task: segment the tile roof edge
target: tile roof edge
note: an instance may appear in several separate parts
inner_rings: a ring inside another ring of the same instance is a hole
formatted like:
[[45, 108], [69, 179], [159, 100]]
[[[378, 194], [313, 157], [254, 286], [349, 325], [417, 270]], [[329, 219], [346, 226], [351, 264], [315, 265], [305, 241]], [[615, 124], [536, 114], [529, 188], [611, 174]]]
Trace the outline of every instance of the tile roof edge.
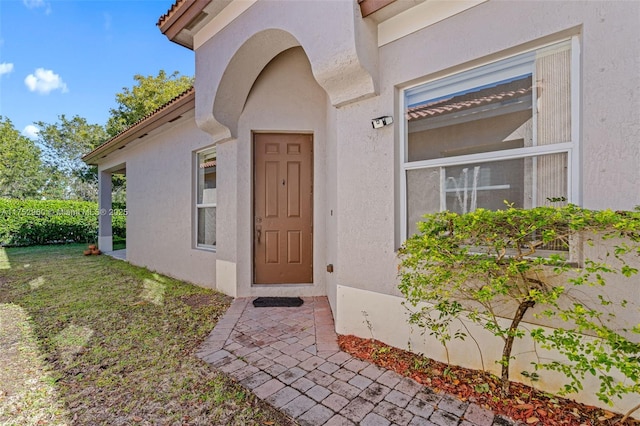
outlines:
[[160, 28], [169, 18], [173, 17], [175, 13], [179, 10], [184, 3], [186, 3], [186, 0], [175, 0], [175, 1], [168, 10], [164, 14], [160, 16], [156, 24]]
[[[436, 112], [430, 115], [429, 111], [435, 111], [447, 108], [459, 110], [463, 110], [478, 106], [487, 105], [516, 97], [531, 94], [533, 90], [530, 76], [505, 83], [468, 93], [460, 96], [455, 96], [435, 102], [411, 107], [407, 108], [406, 113], [407, 120], [421, 119], [441, 115], [443, 112]], [[520, 84], [527, 83], [524, 85]]]
[[154, 122], [153, 119], [158, 117], [161, 112], [169, 112], [173, 107], [177, 107], [181, 102], [180, 101], [188, 102], [190, 97], [195, 97], [195, 89], [193, 85], [190, 88], [184, 91], [150, 113], [146, 115], [117, 134], [104, 142], [94, 149], [81, 157], [81, 158], [85, 163], [98, 153], [114, 145], [123, 138], [125, 134], [130, 133], [137, 128], [142, 126], [142, 124]]
[[[198, 19], [198, 16], [202, 15], [203, 10], [210, 4], [212, 0], [176, 0], [169, 10], [161, 16], [156, 24], [162, 34], [166, 36], [171, 41], [192, 50], [193, 44], [192, 37], [187, 33], [187, 40], [178, 36], [189, 26], [194, 19]], [[206, 13], [203, 15], [206, 17]]]

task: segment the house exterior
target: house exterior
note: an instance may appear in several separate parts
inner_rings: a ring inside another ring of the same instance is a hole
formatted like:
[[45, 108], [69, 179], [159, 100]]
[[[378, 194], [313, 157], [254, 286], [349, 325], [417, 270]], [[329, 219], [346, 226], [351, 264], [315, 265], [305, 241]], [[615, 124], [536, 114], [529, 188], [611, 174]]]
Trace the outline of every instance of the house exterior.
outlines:
[[[328, 296], [338, 333], [371, 337], [443, 360], [445, 352], [435, 340], [410, 328], [397, 285], [397, 250], [423, 214], [446, 209], [464, 212], [480, 207], [499, 208], [506, 199], [523, 208], [544, 205], [556, 197], [589, 208], [633, 209], [639, 203], [640, 161], [640, 2], [456, 0], [340, 0], [330, 1], [239, 0], [179, 1], [157, 22], [161, 31], [172, 41], [194, 51], [196, 66], [195, 87], [84, 157], [99, 168], [101, 209], [110, 210], [110, 174], [127, 172], [127, 260], [234, 296]], [[452, 342], [452, 362], [478, 368], [481, 364], [473, 341]], [[110, 216], [100, 217], [99, 246], [104, 252], [111, 249]], [[640, 294], [632, 282], [621, 280], [614, 290], [640, 306]], [[557, 377], [543, 374], [538, 385], [553, 392], [563, 382]], [[522, 346], [514, 373], [529, 368], [528, 348]], [[479, 341], [496, 360], [501, 354], [478, 329]], [[599, 404], [587, 390], [577, 398], [586, 403]], [[633, 397], [619, 401], [618, 411], [631, 407]], [[638, 324], [638, 309], [625, 321]], [[486, 369], [498, 370], [491, 360], [484, 359]]]

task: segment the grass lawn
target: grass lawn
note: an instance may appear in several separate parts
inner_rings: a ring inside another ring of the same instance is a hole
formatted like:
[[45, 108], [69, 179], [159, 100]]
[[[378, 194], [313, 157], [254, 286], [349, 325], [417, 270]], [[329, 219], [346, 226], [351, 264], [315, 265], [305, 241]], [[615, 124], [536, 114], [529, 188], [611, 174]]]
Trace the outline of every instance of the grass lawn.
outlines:
[[120, 237], [114, 236], [113, 238], [112, 245], [112, 249], [115, 250], [121, 250], [126, 248], [126, 239]]
[[100, 424], [117, 425], [210, 425], [291, 424], [287, 418], [196, 358], [193, 353], [228, 307], [231, 299], [218, 293], [169, 278], [106, 256], [82, 256], [85, 245], [68, 245], [22, 248], [0, 249], [0, 402], [0, 425], [96, 425]]

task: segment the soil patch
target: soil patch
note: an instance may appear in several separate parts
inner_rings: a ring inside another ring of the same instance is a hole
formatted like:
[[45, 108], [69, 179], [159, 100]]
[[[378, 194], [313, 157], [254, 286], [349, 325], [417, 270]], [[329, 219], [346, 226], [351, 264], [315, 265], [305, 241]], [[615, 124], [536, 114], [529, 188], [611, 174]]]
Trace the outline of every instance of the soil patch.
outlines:
[[[529, 425], [546, 426], [566, 425], [571, 426], [587, 426], [621, 425], [620, 420], [622, 415], [595, 407], [586, 405], [564, 398], [552, 396], [520, 383], [511, 383], [509, 397], [502, 397], [501, 392], [501, 384], [497, 377], [486, 372], [448, 365], [417, 354], [392, 347], [374, 339], [365, 339], [349, 335], [342, 335], [338, 337], [340, 349], [360, 359], [368, 361], [411, 378], [437, 392], [444, 392], [454, 395], [464, 401], [469, 401], [491, 410], [495, 413], [505, 415]], [[624, 425], [640, 425], [640, 421], [628, 418]]]
[[182, 302], [189, 306], [193, 308], [198, 308], [202, 307], [215, 305], [221, 303], [230, 303], [230, 300], [220, 300], [225, 298], [224, 296], [217, 294], [193, 294], [181, 298]]

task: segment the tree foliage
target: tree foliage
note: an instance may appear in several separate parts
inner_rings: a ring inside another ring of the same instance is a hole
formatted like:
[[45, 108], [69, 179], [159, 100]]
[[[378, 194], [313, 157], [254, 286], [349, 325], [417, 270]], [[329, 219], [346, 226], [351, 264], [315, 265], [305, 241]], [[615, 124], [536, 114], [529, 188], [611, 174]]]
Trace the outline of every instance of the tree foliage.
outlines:
[[0, 116], [0, 197], [25, 199], [38, 197], [45, 178], [40, 157], [40, 149], [28, 138], [21, 135], [14, 127], [12, 123], [8, 118]]
[[41, 121], [36, 123], [39, 128], [39, 141], [45, 149], [45, 158], [47, 163], [57, 168], [66, 172], [71, 172], [83, 169], [85, 166], [81, 159], [82, 156], [96, 147], [106, 140], [107, 136], [105, 129], [101, 125], [88, 123], [86, 119], [77, 115], [69, 119], [63, 114], [58, 117], [58, 122], [50, 124]]
[[39, 129], [39, 142], [43, 148], [43, 161], [48, 173], [48, 179], [42, 193], [48, 199], [68, 199], [95, 200], [97, 196], [97, 177], [95, 167], [88, 166], [81, 160], [82, 156], [99, 145], [108, 138], [102, 125], [88, 123], [86, 119], [77, 115], [69, 119], [63, 114], [58, 117], [58, 122], [54, 123], [36, 122]]
[[[97, 203], [93, 202], [62, 200], [27, 200], [5, 199], [0, 198], [0, 246], [20, 246], [75, 242], [95, 242], [97, 237], [99, 212]], [[126, 233], [126, 209], [114, 209], [107, 213], [112, 215], [113, 236], [124, 237]]]
[[[606, 289], [600, 292], [596, 301], [579, 297], [584, 293], [567, 291], [573, 288], [602, 287], [615, 275], [630, 277], [637, 274], [640, 251], [640, 212], [591, 211], [570, 205], [562, 208], [542, 207], [527, 210], [510, 208], [500, 211], [477, 210], [464, 215], [448, 212], [426, 215], [425, 220], [418, 225], [420, 233], [408, 239], [401, 250], [400, 290], [414, 308], [423, 302], [428, 302], [425, 307], [412, 312], [410, 321], [426, 329], [444, 345], [452, 338], [465, 338], [465, 334], [459, 331], [452, 333], [450, 328], [454, 318], [474, 321], [503, 341], [501, 363], [503, 392], [508, 394], [510, 365], [514, 339], [530, 338], [543, 348], [556, 350], [567, 358], [563, 362], [539, 360], [534, 367], [562, 372], [570, 381], [559, 393], [578, 392], [587, 373], [597, 377], [601, 384], [596, 394], [603, 402], [612, 403], [611, 397], [640, 392], [640, 345], [629, 338], [640, 333], [640, 324], [620, 329], [611, 325], [616, 312], [621, 313], [628, 302], [611, 300]], [[521, 322], [534, 306], [539, 317], [551, 318], [561, 326], [550, 331], [539, 326], [527, 334]], [[579, 239], [584, 239], [584, 244], [598, 244], [606, 253], [596, 259], [585, 257], [577, 267], [569, 256], [580, 251]], [[625, 381], [616, 380], [613, 371], [626, 377]]]
[[122, 92], [116, 94], [117, 107], [110, 110], [110, 117], [106, 126], [107, 133], [112, 137], [116, 135], [165, 104], [192, 86], [194, 78], [181, 75], [176, 71], [168, 75], [164, 70], [160, 70], [157, 76], [145, 76], [137, 74], [133, 77], [136, 83], [132, 88], [123, 88]]
[[[162, 70], [155, 76], [134, 75], [135, 85], [116, 94], [117, 107], [110, 110], [110, 116], [106, 125], [91, 124], [84, 118], [77, 115], [70, 118], [60, 114], [56, 123], [48, 123], [41, 121], [35, 123], [39, 128], [37, 144], [20, 134], [13, 126], [10, 120], [0, 116], [0, 197], [19, 198], [69, 199], [95, 201], [97, 197], [97, 171], [95, 167], [88, 166], [81, 160], [82, 156], [160, 107], [193, 85], [193, 78], [181, 75], [177, 72], [169, 74]], [[114, 175], [114, 196], [117, 201], [124, 201], [126, 182], [124, 176]]]

